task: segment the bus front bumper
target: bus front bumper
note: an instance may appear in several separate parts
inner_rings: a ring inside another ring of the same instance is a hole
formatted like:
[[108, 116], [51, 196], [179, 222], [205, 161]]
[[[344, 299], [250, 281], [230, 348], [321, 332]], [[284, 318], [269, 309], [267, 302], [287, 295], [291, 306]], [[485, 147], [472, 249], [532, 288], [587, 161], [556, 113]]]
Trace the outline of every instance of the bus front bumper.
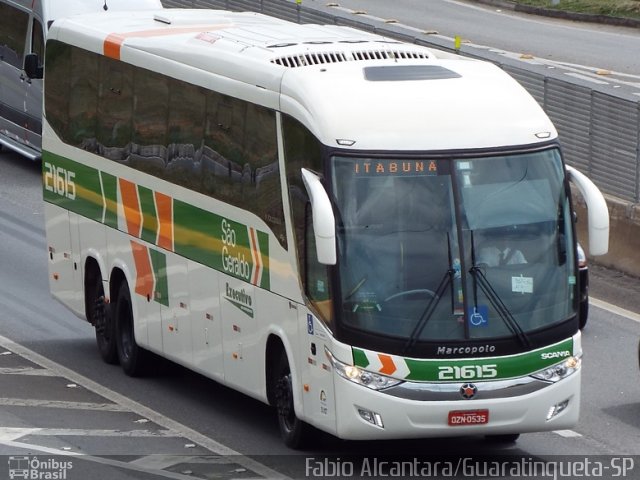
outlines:
[[[478, 395], [470, 399], [464, 399], [461, 391], [457, 400], [429, 401], [403, 398], [367, 388], [349, 381], [339, 376], [335, 376], [336, 397], [337, 436], [344, 439], [356, 440], [399, 439], [477, 435], [495, 435], [569, 429], [577, 423], [579, 415], [581, 369], [556, 383], [549, 383], [535, 391], [522, 395], [488, 398], [482, 399], [483, 389], [490, 385], [479, 382], [473, 385], [478, 389]], [[460, 391], [465, 383], [450, 386]]]

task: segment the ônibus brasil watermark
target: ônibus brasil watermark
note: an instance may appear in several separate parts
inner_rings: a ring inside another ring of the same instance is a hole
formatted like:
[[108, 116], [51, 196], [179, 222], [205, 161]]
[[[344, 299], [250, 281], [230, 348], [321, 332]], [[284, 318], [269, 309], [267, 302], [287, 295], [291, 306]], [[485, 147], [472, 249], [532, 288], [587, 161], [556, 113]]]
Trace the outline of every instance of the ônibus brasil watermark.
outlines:
[[9, 480], [17, 479], [36, 480], [67, 480], [68, 471], [73, 468], [72, 462], [68, 460], [64, 461], [53, 458], [39, 458], [36, 456], [8, 456]]

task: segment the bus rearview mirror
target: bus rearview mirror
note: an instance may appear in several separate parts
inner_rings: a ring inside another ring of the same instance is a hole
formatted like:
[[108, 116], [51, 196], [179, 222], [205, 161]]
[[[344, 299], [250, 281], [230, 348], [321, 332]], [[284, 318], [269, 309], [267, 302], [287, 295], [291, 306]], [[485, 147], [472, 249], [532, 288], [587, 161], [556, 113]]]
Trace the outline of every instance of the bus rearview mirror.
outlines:
[[319, 177], [311, 171], [303, 168], [301, 170], [303, 182], [310, 200], [312, 211], [313, 226], [316, 243], [317, 258], [319, 263], [326, 265], [335, 265], [337, 260], [335, 228], [335, 218], [329, 197], [325, 190]]
[[609, 214], [606, 202], [603, 196], [593, 182], [586, 176], [574, 168], [567, 165], [566, 168], [569, 180], [578, 188], [586, 204], [587, 208], [589, 247], [589, 253], [594, 256], [604, 255], [608, 252], [609, 240]]

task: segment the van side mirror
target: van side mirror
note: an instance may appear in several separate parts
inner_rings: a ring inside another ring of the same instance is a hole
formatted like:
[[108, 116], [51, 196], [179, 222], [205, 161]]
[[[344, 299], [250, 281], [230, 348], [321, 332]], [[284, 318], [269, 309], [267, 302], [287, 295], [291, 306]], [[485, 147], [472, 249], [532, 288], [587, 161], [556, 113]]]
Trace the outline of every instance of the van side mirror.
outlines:
[[40, 60], [38, 54], [34, 53], [31, 53], [26, 55], [24, 63], [24, 70], [27, 76], [32, 79], [43, 79], [43, 66], [40, 65]]

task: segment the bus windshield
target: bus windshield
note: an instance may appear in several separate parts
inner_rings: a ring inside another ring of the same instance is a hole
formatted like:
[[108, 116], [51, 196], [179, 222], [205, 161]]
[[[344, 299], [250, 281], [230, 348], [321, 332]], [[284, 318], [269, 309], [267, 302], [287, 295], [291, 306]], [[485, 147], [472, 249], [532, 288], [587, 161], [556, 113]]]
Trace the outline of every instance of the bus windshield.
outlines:
[[337, 316], [344, 328], [370, 335], [393, 337], [410, 345], [417, 342], [492, 339], [512, 337], [526, 346], [528, 333], [566, 320], [575, 315], [576, 295], [575, 247], [568, 194], [564, 184], [563, 167], [557, 148], [537, 152], [462, 159], [332, 157], [332, 189], [337, 212], [338, 257]]

